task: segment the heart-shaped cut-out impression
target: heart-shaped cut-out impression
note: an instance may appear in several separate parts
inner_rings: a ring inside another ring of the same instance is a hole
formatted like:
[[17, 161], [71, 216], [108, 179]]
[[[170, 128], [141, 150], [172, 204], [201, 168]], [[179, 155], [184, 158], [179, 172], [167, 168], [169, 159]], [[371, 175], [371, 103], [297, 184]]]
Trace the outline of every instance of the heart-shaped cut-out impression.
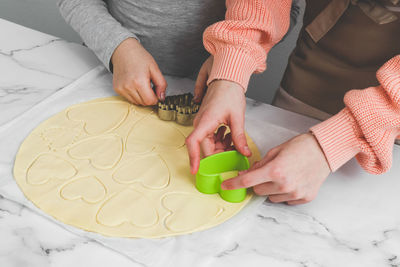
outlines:
[[170, 173], [168, 168], [165, 162], [160, 155], [152, 155], [145, 157], [136, 159], [136, 160], [127, 162], [116, 170], [113, 175], [113, 179], [117, 182], [123, 184], [128, 184], [136, 182], [141, 182], [142, 185], [150, 189], [161, 189], [167, 187], [169, 183], [170, 179]]
[[127, 138], [126, 148], [128, 152], [140, 153], [144, 153], [149, 152], [155, 150], [164, 150], [179, 149], [185, 145], [185, 136], [178, 129], [173, 126], [174, 122], [163, 121], [154, 116], [147, 116], [136, 123], [130, 131]]
[[39, 185], [47, 183], [51, 179], [58, 179], [65, 180], [71, 178], [76, 175], [77, 171], [75, 167], [71, 163], [60, 157], [52, 154], [42, 154], [37, 157], [31, 164], [27, 169], [26, 178], [27, 183], [33, 185]]
[[162, 205], [172, 213], [166, 217], [164, 224], [170, 231], [177, 232], [193, 231], [200, 227], [204, 226], [223, 212], [223, 208], [216, 203], [211, 199], [204, 197], [183, 193], [171, 193], [164, 196], [162, 200]]
[[87, 177], [82, 177], [69, 182], [62, 187], [60, 191], [60, 195], [63, 199], [70, 200], [74, 200], [81, 199], [86, 202], [91, 204], [96, 203], [100, 201], [105, 197], [106, 193], [106, 189], [103, 183], [99, 179], [94, 176]]
[[71, 128], [67, 128], [59, 127], [60, 128], [53, 127], [55, 128], [50, 128], [46, 129], [41, 133], [41, 137], [42, 137], [44, 141], [46, 141], [51, 148], [57, 149], [65, 147], [75, 142], [82, 130], [75, 129]]
[[110, 227], [117, 227], [125, 223], [129, 223], [138, 227], [149, 227], [156, 224], [159, 218], [159, 215], [151, 201], [142, 193], [129, 188], [117, 194], [106, 201], [98, 212], [96, 218], [98, 223]]
[[87, 133], [93, 135], [104, 133], [112, 130], [116, 128], [122, 124], [125, 120], [129, 112], [129, 108], [130, 104], [126, 102], [122, 101], [103, 101], [105, 102], [100, 102], [80, 104], [72, 107], [66, 112], [67, 118], [73, 121], [77, 121], [84, 122], [84, 128]]
[[121, 158], [122, 154], [123, 146], [122, 140], [119, 136], [112, 134], [107, 135], [87, 138], [77, 143], [72, 147], [68, 150], [68, 154], [75, 159], [86, 159], [90, 161], [91, 165], [98, 169], [110, 169], [114, 167]]

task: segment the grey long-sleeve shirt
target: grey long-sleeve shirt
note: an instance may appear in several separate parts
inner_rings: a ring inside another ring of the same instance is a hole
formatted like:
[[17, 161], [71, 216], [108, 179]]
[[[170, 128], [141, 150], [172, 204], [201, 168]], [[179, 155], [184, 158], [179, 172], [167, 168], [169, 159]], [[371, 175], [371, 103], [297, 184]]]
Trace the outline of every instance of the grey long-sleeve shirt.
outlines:
[[65, 20], [78, 32], [88, 47], [92, 49], [105, 66], [109, 68], [110, 59], [117, 46], [124, 40], [130, 37], [138, 39], [141, 43], [153, 56], [164, 74], [178, 76], [190, 76], [196, 73], [208, 55], [203, 46], [202, 39], [202, 34], [206, 27], [224, 18], [225, 12], [225, 0], [219, 0], [59, 0], [60, 11]]

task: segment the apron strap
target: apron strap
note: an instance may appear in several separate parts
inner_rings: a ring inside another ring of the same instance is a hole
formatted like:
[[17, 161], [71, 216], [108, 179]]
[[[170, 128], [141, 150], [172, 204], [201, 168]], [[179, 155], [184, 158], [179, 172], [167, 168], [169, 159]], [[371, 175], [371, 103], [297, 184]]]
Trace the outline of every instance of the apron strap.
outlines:
[[[305, 29], [310, 36], [314, 42], [318, 42], [338, 21], [340, 18], [349, 7], [350, 3], [354, 5], [358, 5], [363, 12], [374, 21], [379, 24], [384, 24], [392, 22], [399, 18], [382, 5], [372, 0], [332, 0], [322, 11]], [[400, 0], [390, 0], [394, 5], [398, 4]]]
[[[353, 3], [358, 5], [365, 14], [375, 22], [379, 24], [386, 24], [394, 21], [397, 20], [397, 16], [393, 13], [391, 12], [384, 6], [375, 1], [369, 0], [360, 1], [358, 0], [352, 0]], [[398, 1], [393, 0], [391, 1], [394, 5], [398, 3]]]
[[314, 42], [318, 42], [337, 22], [346, 10], [350, 4], [350, 0], [332, 0], [326, 7], [305, 29], [313, 40]]

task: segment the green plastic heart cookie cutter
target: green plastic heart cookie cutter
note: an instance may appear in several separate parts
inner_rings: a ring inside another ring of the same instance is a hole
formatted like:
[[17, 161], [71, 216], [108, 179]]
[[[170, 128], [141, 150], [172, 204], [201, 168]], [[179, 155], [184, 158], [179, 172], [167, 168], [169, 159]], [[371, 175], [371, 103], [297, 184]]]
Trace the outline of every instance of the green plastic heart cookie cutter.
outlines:
[[210, 194], [219, 193], [220, 197], [226, 201], [236, 203], [242, 202], [246, 197], [247, 192], [246, 188], [242, 188], [230, 190], [221, 190], [221, 183], [225, 180], [237, 176], [239, 171], [247, 170], [249, 167], [249, 163], [248, 158], [236, 151], [227, 151], [210, 156], [201, 160], [200, 163], [199, 169], [196, 175], [196, 187], [201, 193]]

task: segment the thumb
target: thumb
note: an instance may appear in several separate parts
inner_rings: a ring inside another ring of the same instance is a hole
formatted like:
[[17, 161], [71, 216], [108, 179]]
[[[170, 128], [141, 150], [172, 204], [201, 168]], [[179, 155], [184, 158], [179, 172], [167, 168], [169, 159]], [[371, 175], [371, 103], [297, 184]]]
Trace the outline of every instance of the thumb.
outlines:
[[243, 155], [248, 157], [252, 154], [248, 146], [245, 133], [244, 130], [244, 115], [240, 114], [239, 116], [237, 115], [231, 115], [230, 125], [232, 138], [233, 143], [236, 149]]
[[159, 100], [164, 101], [165, 99], [165, 92], [167, 87], [167, 83], [158, 66], [154, 66], [156, 67], [150, 69], [151, 80], [153, 83], [154, 84], [157, 97]]

